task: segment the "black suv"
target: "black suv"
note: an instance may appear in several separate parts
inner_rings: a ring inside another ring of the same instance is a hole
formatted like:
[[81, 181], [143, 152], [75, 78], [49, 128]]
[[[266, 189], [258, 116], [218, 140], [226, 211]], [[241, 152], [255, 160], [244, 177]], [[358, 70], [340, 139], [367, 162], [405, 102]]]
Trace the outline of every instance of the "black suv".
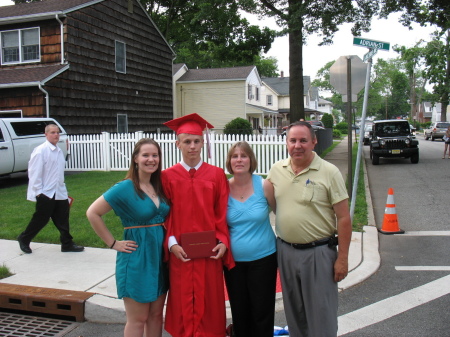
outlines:
[[379, 165], [379, 157], [391, 157], [410, 158], [412, 164], [416, 164], [419, 160], [419, 154], [418, 141], [413, 135], [408, 121], [404, 120], [383, 120], [379, 121], [374, 121], [372, 131], [370, 131], [370, 157], [373, 165]]

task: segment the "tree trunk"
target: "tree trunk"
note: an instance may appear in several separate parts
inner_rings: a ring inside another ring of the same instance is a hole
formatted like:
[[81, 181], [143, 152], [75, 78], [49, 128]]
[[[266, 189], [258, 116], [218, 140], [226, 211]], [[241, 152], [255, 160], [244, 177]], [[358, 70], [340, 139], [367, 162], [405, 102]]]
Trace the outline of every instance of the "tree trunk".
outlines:
[[[290, 122], [292, 123], [302, 118], [305, 119], [304, 100], [303, 72], [302, 59], [303, 44], [302, 29], [302, 25], [300, 21], [298, 24], [292, 23], [289, 24], [289, 74], [290, 78], [289, 83], [290, 107]], [[299, 0], [289, 0], [290, 3]]]

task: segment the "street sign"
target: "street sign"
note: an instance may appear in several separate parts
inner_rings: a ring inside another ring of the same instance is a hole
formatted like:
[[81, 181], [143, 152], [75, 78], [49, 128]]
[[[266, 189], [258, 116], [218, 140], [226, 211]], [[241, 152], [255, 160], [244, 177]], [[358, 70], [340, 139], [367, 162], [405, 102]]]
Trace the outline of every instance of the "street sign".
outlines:
[[361, 58], [355, 55], [351, 55], [349, 56], [343, 56], [339, 57], [336, 61], [330, 68], [330, 83], [340, 94], [347, 95], [347, 62], [348, 58], [351, 58], [351, 83], [352, 101], [356, 101], [356, 94], [364, 88], [367, 69], [367, 64], [362, 61]]
[[374, 48], [375, 49], [369, 49], [369, 52], [365, 54], [363, 58], [363, 62], [365, 62], [371, 58], [377, 53], [378, 49]]
[[354, 45], [367, 48], [378, 49], [382, 50], [389, 51], [391, 45], [387, 42], [378, 41], [360, 38], [358, 37], [354, 37], [353, 44]]

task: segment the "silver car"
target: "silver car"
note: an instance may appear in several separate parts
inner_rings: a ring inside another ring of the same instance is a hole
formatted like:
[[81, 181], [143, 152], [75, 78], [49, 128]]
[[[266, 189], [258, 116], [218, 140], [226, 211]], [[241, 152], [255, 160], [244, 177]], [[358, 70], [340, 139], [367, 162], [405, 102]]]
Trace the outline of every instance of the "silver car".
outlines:
[[370, 131], [372, 131], [373, 124], [369, 124], [365, 125], [365, 126], [363, 138], [363, 144], [366, 145], [370, 145]]
[[429, 128], [424, 130], [424, 137], [427, 141], [430, 137], [433, 142], [436, 139], [443, 139], [443, 137], [448, 127], [449, 125], [450, 127], [450, 122], [436, 122], [431, 124]]

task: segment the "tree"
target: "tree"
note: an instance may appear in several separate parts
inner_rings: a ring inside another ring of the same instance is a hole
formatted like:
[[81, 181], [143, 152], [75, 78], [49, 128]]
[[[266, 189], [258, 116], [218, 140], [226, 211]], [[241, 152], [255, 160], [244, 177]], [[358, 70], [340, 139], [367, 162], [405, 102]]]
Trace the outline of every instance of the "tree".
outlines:
[[[440, 45], [437, 43], [430, 46], [431, 49], [426, 57], [427, 67], [427, 75], [430, 76], [430, 83], [434, 84], [434, 93], [439, 96], [441, 104], [441, 121], [446, 121], [446, 109], [449, 103], [450, 85], [450, 12], [450, 2], [445, 0], [384, 0], [381, 12], [382, 16], [387, 17], [390, 13], [401, 11], [403, 24], [411, 28], [411, 22], [417, 22], [422, 25], [436, 25], [437, 29], [436, 37], [442, 38], [446, 41]], [[442, 64], [445, 66], [439, 69], [446, 69], [440, 74], [436, 74], [437, 66]], [[440, 54], [440, 60], [432, 54]]]
[[232, 0], [141, 0], [142, 4], [145, 6], [152, 18], [176, 53], [175, 63], [186, 63], [189, 68], [198, 68], [227, 67], [249, 65], [256, 65], [261, 76], [273, 76], [277, 69], [276, 59], [262, 57], [262, 52], [267, 52], [275, 38], [276, 32], [266, 27], [262, 28], [249, 24], [248, 20], [240, 16], [238, 4]]
[[[433, 92], [441, 103], [441, 121], [447, 121], [446, 115], [447, 107], [449, 103], [450, 83], [450, 30], [448, 30], [446, 36], [436, 33], [434, 39], [428, 43], [425, 49], [425, 56], [426, 68], [425, 72], [433, 85]], [[440, 39], [443, 37], [445, 42]]]
[[337, 0], [333, 1], [325, 0], [308, 1], [304, 0], [240, 0], [243, 9], [249, 12], [276, 18], [277, 24], [283, 28], [282, 33], [289, 35], [289, 51], [290, 85], [289, 89], [290, 99], [290, 121], [293, 122], [305, 117], [303, 91], [303, 68], [302, 64], [303, 46], [306, 42], [308, 35], [315, 33], [323, 36], [322, 44], [331, 44], [334, 33], [338, 30], [339, 25], [346, 22], [355, 23], [352, 32], [356, 36], [362, 31], [367, 31], [370, 26], [370, 19], [379, 8], [378, 1], [364, 0], [356, 1], [346, 0]]
[[324, 113], [321, 120], [326, 128], [332, 128], [334, 124], [334, 119], [332, 115], [327, 113]]
[[410, 89], [410, 93], [409, 104], [411, 105], [410, 112], [411, 118], [415, 115], [417, 108], [420, 104], [422, 96], [425, 90], [425, 86], [427, 82], [426, 78], [420, 77], [425, 73], [419, 69], [422, 64], [423, 64], [424, 48], [420, 46], [423, 42], [421, 39], [414, 47], [408, 48], [405, 46], [399, 46], [397, 45], [393, 46], [393, 50], [400, 54], [400, 59], [402, 62], [407, 74], [409, 79]]

